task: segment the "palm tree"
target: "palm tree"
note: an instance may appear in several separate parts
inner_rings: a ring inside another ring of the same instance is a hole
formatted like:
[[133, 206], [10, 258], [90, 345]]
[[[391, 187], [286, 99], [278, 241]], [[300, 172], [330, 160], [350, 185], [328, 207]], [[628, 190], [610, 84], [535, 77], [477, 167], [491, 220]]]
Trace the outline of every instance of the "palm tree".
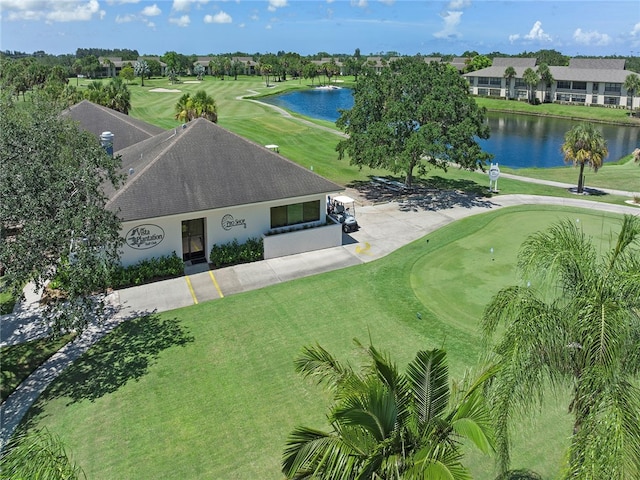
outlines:
[[507, 98], [511, 100], [511, 79], [515, 77], [517, 73], [513, 66], [508, 66], [505, 70], [504, 75], [503, 75], [506, 80], [506, 86]]
[[634, 73], [631, 73], [625, 77], [625, 81], [623, 85], [624, 88], [627, 92], [631, 98], [631, 110], [633, 110], [633, 101], [634, 95], [640, 91], [640, 76]]
[[270, 64], [266, 63], [260, 65], [260, 69], [261, 75], [265, 76], [265, 86], [269, 88], [269, 77], [270, 75], [273, 71], [273, 66]]
[[541, 63], [538, 67], [537, 72], [540, 78], [544, 85], [545, 89], [545, 94], [543, 100], [545, 102], [550, 102], [549, 95], [549, 90], [554, 80], [553, 76], [550, 70], [548, 65], [545, 63]]
[[175, 106], [176, 114], [175, 118], [184, 121], [190, 121], [196, 118], [205, 118], [210, 121], [216, 123], [217, 121], [217, 108], [215, 100], [203, 90], [199, 90], [192, 96], [188, 93], [182, 95]]
[[131, 100], [130, 102], [131, 95], [129, 89], [121, 77], [113, 77], [104, 88], [105, 92], [105, 99], [106, 103], [104, 105], [107, 107], [125, 114], [128, 114], [128, 112], [131, 107]]
[[150, 74], [150, 70], [149, 66], [146, 60], [142, 59], [135, 62], [133, 68], [134, 66], [134, 74], [141, 77], [141, 86], [144, 86], [144, 77]]
[[524, 82], [528, 85], [528, 97], [529, 103], [533, 103], [534, 95], [535, 88], [540, 81], [538, 74], [531, 68], [527, 68], [523, 74], [523, 78]]
[[300, 358], [296, 360], [296, 370], [306, 377], [315, 377], [319, 383], [325, 382], [333, 392], [335, 400], [328, 416], [331, 430], [327, 432], [305, 427], [296, 427], [289, 436], [282, 460], [282, 470], [287, 478], [296, 479], [408, 479], [439, 478], [462, 479], [470, 478], [467, 469], [463, 466], [460, 440], [465, 436], [486, 454], [494, 450], [490, 416], [483, 397], [482, 384], [493, 373], [489, 369], [462, 393], [453, 396], [449, 386], [446, 352], [442, 350], [420, 351], [408, 366], [406, 373], [400, 373], [387, 355], [380, 353], [372, 345], [364, 350], [369, 362], [359, 373], [340, 363], [328, 352], [319, 346], [305, 348]]
[[601, 248], [583, 233], [576, 222], [564, 220], [528, 238], [521, 247], [518, 258], [518, 269], [527, 286], [505, 287], [491, 300], [484, 313], [482, 327], [486, 340], [490, 342], [498, 330], [502, 331], [501, 338], [493, 348], [499, 368], [491, 383], [488, 394], [496, 414], [496, 438], [501, 470], [507, 471], [509, 463], [509, 422], [515, 414], [526, 415], [534, 404], [541, 405], [547, 387], [556, 387], [557, 392], [568, 391], [572, 395], [568, 413], [573, 415], [574, 425], [571, 433], [565, 479], [640, 479], [640, 352], [640, 217], [626, 215], [616, 240], [608, 253], [599, 255]]
[[584, 176], [583, 174], [585, 165], [589, 165], [595, 173], [600, 168], [608, 154], [607, 144], [601, 132], [595, 128], [592, 124], [582, 123], [577, 125], [565, 134], [565, 141], [561, 148], [564, 155], [565, 162], [571, 162], [576, 166], [580, 166], [579, 181], [578, 179], [577, 193], [582, 194], [584, 189]]

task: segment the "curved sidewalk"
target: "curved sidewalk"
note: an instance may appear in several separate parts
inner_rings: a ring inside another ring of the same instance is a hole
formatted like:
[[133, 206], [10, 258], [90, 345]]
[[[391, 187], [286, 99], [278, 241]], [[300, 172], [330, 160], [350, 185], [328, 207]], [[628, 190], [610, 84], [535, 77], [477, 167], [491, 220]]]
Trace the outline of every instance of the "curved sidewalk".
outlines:
[[[184, 277], [116, 291], [110, 299], [115, 312], [110, 319], [100, 325], [93, 325], [78, 338], [61, 349], [26, 379], [0, 407], [0, 449], [4, 447], [23, 417], [36, 399], [59, 374], [96, 342], [122, 322], [146, 313], [165, 311], [232, 294], [260, 288], [290, 280], [375, 260], [456, 220], [500, 208], [521, 205], [555, 205], [584, 208], [615, 213], [640, 215], [640, 208], [595, 202], [583, 199], [550, 197], [527, 195], [505, 195], [487, 199], [454, 198], [446, 207], [432, 210], [420, 208], [403, 209], [395, 202], [357, 208], [356, 215], [361, 226], [359, 231], [343, 236], [343, 246], [209, 271], [191, 273]], [[38, 332], [37, 328], [28, 329], [33, 325], [22, 325], [18, 333], [5, 331], [5, 320], [11, 317], [2, 318], [2, 344], [11, 344], [11, 339], [29, 340], [29, 332]], [[35, 311], [29, 322], [37, 322]]]

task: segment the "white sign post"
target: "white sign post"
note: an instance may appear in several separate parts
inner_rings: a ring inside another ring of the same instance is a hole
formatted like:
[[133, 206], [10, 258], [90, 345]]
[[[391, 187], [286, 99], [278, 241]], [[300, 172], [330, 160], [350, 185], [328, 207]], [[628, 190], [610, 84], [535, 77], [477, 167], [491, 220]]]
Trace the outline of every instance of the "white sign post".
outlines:
[[489, 191], [496, 193], [498, 193], [497, 181], [500, 175], [500, 171], [498, 163], [492, 163], [489, 172], [489, 176], [490, 182], [489, 187]]

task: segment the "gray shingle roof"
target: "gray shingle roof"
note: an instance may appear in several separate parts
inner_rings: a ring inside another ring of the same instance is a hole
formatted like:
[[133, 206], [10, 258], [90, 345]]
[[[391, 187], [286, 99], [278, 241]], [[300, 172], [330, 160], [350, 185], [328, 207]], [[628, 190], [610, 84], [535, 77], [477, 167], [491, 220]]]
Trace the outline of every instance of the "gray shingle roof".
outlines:
[[165, 131], [162, 128], [155, 126], [108, 108], [93, 103], [87, 100], [84, 100], [64, 111], [62, 115], [67, 116], [79, 122], [81, 128], [90, 132], [99, 137], [102, 132], [109, 131], [114, 134], [114, 151], [118, 151]]
[[[571, 66], [548, 66], [554, 80], [606, 82], [613, 83], [624, 83], [626, 77], [633, 72], [622, 69], [598, 68], [575, 68]], [[464, 74], [465, 77], [503, 77], [507, 66], [496, 65], [494, 59], [494, 64], [489, 67]], [[526, 68], [531, 68], [535, 71], [538, 70], [534, 67], [529, 67], [512, 65], [516, 72], [516, 78], [522, 78]], [[605, 65], [595, 62], [591, 65]], [[580, 59], [583, 60], [600, 60], [598, 59]]]
[[167, 131], [118, 152], [122, 156], [123, 172], [134, 171], [120, 190], [106, 192], [110, 199], [106, 207], [119, 213], [123, 221], [143, 219], [275, 200], [324, 193], [340, 192], [341, 187], [265, 148], [240, 137], [205, 119], [197, 119], [180, 128]]
[[505, 68], [510, 66], [514, 67], [524, 67], [525, 69], [528, 67], [533, 68], [536, 66], [537, 58], [513, 57], [495, 57], [492, 62], [492, 66]]
[[576, 69], [601, 69], [620, 70], [624, 70], [625, 66], [625, 59], [615, 59], [593, 58], [572, 58], [569, 62], [569, 67]]

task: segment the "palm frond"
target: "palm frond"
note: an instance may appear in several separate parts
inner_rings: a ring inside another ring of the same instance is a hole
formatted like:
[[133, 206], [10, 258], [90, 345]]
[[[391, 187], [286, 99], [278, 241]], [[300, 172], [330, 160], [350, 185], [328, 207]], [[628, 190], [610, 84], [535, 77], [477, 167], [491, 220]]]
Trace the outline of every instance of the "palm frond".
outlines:
[[325, 383], [330, 388], [334, 389], [349, 376], [353, 375], [353, 371], [348, 366], [344, 366], [333, 357], [329, 352], [319, 345], [304, 347], [302, 352], [298, 358], [294, 361], [295, 370], [304, 377], [314, 377], [318, 384]]
[[357, 395], [342, 399], [332, 412], [331, 418], [342, 425], [357, 427], [364, 429], [379, 442], [384, 441], [396, 427], [398, 412], [394, 394], [384, 385], [378, 382], [370, 382], [368, 389]]
[[328, 434], [318, 430], [302, 427], [298, 427], [291, 433], [287, 442], [282, 461], [282, 471], [288, 479], [318, 478], [331, 479], [354, 479], [359, 468], [358, 459], [349, 445], [345, 444], [339, 436]]
[[446, 351], [439, 349], [427, 351], [419, 351], [414, 360], [407, 366], [407, 375], [410, 381], [413, 399], [418, 418], [421, 423], [428, 423], [433, 418], [442, 414], [448, 405], [450, 391], [449, 386], [448, 367], [446, 363]]

